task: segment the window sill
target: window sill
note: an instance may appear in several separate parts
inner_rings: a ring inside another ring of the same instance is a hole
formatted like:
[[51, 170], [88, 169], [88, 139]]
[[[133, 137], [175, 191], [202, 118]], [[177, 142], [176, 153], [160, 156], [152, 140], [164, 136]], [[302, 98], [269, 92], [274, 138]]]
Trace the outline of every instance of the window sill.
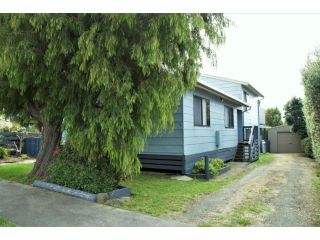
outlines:
[[210, 126], [200, 125], [194, 125], [194, 127], [208, 128], [210, 128]]

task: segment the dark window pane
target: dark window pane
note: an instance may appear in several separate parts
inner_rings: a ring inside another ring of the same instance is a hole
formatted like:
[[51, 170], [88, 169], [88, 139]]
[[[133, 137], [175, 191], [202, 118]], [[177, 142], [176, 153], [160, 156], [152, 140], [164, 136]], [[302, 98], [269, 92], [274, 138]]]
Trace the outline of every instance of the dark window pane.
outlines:
[[234, 128], [234, 119], [233, 108], [231, 107], [225, 106], [225, 127], [228, 128]]
[[230, 123], [229, 126], [230, 128], [234, 128], [234, 113], [233, 115], [234, 111], [233, 113], [233, 108], [229, 108], [229, 119]]
[[202, 102], [201, 98], [194, 96], [193, 100], [193, 104], [194, 120], [194, 125], [196, 125], [201, 126], [202, 124], [202, 108], [201, 104]]
[[207, 116], [206, 114], [207, 118], [207, 126], [210, 126], [210, 101], [208, 100], [206, 100], [206, 108]]

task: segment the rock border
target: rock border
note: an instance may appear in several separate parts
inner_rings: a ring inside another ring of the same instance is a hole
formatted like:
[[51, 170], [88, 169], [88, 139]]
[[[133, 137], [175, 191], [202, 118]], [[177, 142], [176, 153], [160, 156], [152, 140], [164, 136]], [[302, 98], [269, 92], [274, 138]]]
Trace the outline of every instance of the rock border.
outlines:
[[[187, 176], [198, 179], [206, 179], [206, 174], [196, 174], [192, 173], [190, 174], [186, 174]], [[219, 169], [218, 176], [230, 170], [231, 167], [229, 165], [225, 165], [223, 168]], [[209, 179], [213, 179], [215, 176], [213, 174], [209, 174]]]
[[110, 192], [106, 193], [101, 193], [95, 194], [83, 191], [70, 188], [55, 184], [42, 181], [38, 180], [33, 181], [33, 186], [48, 190], [57, 192], [83, 199], [89, 201], [101, 203], [111, 199], [130, 196], [131, 192], [130, 188], [125, 187], [123, 186], [119, 186], [114, 190]]

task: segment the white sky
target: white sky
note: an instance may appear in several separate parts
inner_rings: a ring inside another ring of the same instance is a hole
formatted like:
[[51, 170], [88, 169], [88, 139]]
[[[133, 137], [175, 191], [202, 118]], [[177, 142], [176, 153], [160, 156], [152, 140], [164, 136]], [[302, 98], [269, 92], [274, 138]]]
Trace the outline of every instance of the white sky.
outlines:
[[230, 26], [226, 31], [226, 42], [217, 49], [217, 67], [212, 67], [209, 60], [204, 60], [202, 72], [249, 82], [265, 96], [263, 103], [263, 108], [273, 107], [277, 106], [282, 111], [285, 103], [293, 96], [303, 97], [303, 87], [301, 84], [301, 71], [305, 64], [308, 56], [313, 52], [316, 47], [320, 46], [320, 14], [226, 14], [226, 16], [234, 22], [234, 26]]

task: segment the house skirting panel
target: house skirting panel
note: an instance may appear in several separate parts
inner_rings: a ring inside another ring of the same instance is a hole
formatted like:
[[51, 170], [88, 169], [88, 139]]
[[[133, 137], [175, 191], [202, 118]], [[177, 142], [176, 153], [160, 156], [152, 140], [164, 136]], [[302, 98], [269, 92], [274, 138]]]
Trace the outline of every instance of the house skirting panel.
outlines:
[[146, 154], [140, 154], [139, 157], [143, 169], [150, 169], [169, 170], [174, 171], [183, 172], [184, 166], [184, 156], [182, 155], [166, 155]]
[[185, 156], [185, 160], [184, 169], [183, 173], [191, 173], [194, 165], [196, 161], [198, 161], [201, 157], [205, 156], [209, 156], [209, 158], [217, 158], [221, 159], [225, 161], [228, 161], [233, 159], [235, 155], [237, 147], [232, 147], [230, 148], [225, 148], [212, 151], [204, 152]]
[[219, 158], [225, 161], [232, 160], [234, 157], [236, 151], [236, 147], [231, 147], [233, 148], [228, 148], [220, 149], [212, 151], [205, 152], [189, 155], [167, 155], [145, 154], [140, 154], [139, 157], [143, 169], [165, 170], [176, 171], [180, 172], [184, 174], [191, 173], [194, 165], [197, 160], [204, 156], [208, 156], [211, 158]]

